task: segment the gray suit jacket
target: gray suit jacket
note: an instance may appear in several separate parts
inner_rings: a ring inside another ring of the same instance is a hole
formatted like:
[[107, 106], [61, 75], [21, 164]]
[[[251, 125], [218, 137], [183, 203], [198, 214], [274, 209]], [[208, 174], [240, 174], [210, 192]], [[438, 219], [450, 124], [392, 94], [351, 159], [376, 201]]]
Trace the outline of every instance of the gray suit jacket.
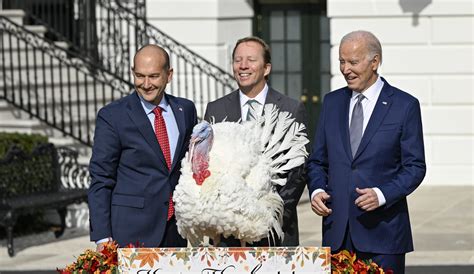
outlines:
[[[296, 207], [299, 201], [306, 183], [305, 169], [303, 165], [301, 167], [293, 169], [288, 176], [288, 181], [286, 185], [277, 189], [285, 204], [284, 209], [283, 232], [284, 230], [284, 241], [280, 243], [273, 243], [273, 244], [285, 246], [299, 246], [299, 237], [297, 213]], [[241, 111], [239, 93], [239, 89], [229, 94], [212, 102], [208, 103], [205, 114], [204, 119], [210, 122], [213, 118], [217, 123], [223, 120], [235, 122], [241, 119]], [[303, 104], [296, 100], [288, 97], [271, 88], [269, 88], [265, 102], [265, 104], [274, 104], [282, 111], [291, 112], [296, 121], [306, 125], [306, 112]], [[258, 243], [254, 246], [263, 246], [269, 243]]]

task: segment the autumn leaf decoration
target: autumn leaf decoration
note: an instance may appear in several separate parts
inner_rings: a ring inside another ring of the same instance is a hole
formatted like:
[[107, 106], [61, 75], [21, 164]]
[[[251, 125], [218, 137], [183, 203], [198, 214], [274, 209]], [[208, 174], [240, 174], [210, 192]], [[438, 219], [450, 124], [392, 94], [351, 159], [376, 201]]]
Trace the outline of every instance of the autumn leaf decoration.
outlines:
[[138, 254], [135, 259], [141, 261], [140, 266], [141, 267], [143, 267], [148, 264], [152, 269], [154, 266], [155, 261], [159, 261], [159, 257], [157, 253], [153, 252], [142, 252]]
[[243, 249], [235, 249], [233, 250], [229, 250], [230, 255], [233, 257], [235, 262], [238, 263], [240, 259], [245, 260], [246, 260], [246, 256], [245, 251], [247, 250]]
[[118, 273], [117, 267], [118, 263], [117, 258], [117, 249], [118, 245], [114, 242], [110, 242], [105, 244], [103, 249], [99, 252], [88, 249], [81, 254], [79, 256], [76, 261], [62, 269], [57, 269], [58, 272], [62, 274], [89, 273], [112, 274]]
[[331, 260], [331, 266], [332, 274], [360, 273], [361, 274], [393, 274], [393, 270], [385, 270], [379, 266], [371, 260], [364, 260], [356, 258], [356, 254], [352, 252], [346, 250], [342, 250], [341, 252], [332, 255]]

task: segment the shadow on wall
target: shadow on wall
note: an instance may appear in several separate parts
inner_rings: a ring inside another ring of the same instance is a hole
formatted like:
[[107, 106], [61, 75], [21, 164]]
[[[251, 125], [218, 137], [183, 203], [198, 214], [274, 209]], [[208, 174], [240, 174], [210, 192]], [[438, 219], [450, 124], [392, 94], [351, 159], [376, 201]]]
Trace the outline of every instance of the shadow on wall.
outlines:
[[413, 13], [413, 17], [412, 25], [414, 26], [418, 26], [419, 22], [419, 15], [423, 9], [424, 9], [432, 3], [432, 0], [399, 0], [399, 4], [401, 8], [404, 13]]

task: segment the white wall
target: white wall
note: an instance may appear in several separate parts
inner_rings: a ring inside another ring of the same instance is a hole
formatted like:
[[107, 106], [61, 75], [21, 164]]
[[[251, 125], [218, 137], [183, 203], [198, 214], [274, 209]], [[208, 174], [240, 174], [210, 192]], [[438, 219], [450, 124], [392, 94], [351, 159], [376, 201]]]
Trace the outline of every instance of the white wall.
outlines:
[[472, 185], [474, 180], [473, 174], [474, 166], [473, 156], [474, 152], [473, 124], [474, 120], [474, 19], [473, 0], [380, 0], [376, 1], [364, 0], [353, 1], [345, 0], [328, 0], [328, 15], [330, 19], [331, 37], [331, 71], [332, 75], [331, 88], [335, 89], [345, 85], [338, 68], [338, 44], [343, 35], [351, 31], [361, 29], [371, 31], [380, 39], [383, 49], [383, 62], [380, 72], [391, 84], [416, 96], [421, 102], [428, 172], [423, 184], [428, 185]]
[[149, 23], [155, 26], [213, 63], [230, 72], [230, 55], [236, 41], [241, 38], [252, 34], [252, 20], [254, 13], [251, 1], [243, 0], [147, 0], [147, 18]]

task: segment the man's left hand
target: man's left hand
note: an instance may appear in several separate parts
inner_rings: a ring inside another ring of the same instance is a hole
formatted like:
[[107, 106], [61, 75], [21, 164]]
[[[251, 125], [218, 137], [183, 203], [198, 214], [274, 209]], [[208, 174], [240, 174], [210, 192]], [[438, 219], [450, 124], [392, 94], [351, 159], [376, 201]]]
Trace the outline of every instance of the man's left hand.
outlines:
[[362, 189], [356, 188], [356, 192], [360, 195], [355, 201], [356, 205], [363, 210], [368, 211], [372, 211], [379, 207], [379, 203], [377, 195], [375, 191], [371, 188], [366, 188]]

